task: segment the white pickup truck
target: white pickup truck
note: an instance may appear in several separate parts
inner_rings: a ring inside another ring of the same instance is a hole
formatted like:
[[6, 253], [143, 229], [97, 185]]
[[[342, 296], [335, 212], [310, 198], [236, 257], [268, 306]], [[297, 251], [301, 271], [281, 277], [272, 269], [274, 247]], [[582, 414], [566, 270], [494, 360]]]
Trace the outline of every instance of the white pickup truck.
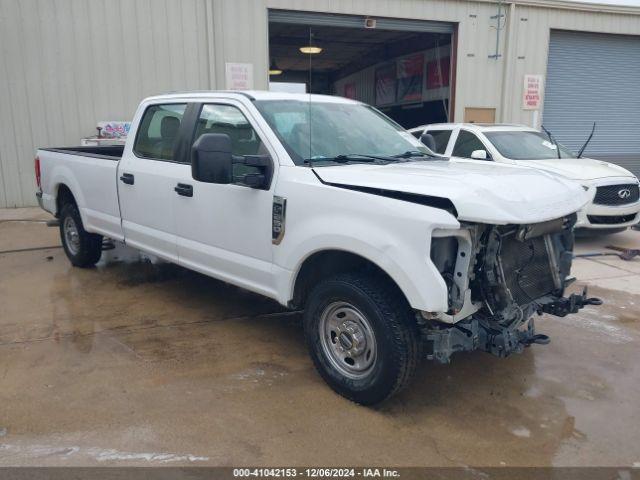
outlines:
[[74, 266], [89, 267], [99, 261], [104, 236], [153, 255], [266, 296], [292, 309], [304, 308], [303, 327], [312, 358], [320, 374], [337, 392], [361, 404], [374, 404], [387, 398], [407, 383], [421, 356], [446, 363], [454, 352], [480, 349], [503, 357], [533, 343], [546, 343], [547, 337], [535, 333], [532, 314], [545, 312], [562, 316], [599, 301], [582, 293], [564, 297], [565, 287], [570, 281], [575, 214], [589, 198], [580, 186], [550, 174], [511, 165], [453, 163], [435, 157], [411, 135], [371, 106], [338, 97], [262, 92], [174, 93], [145, 99], [139, 106], [125, 146], [38, 149], [35, 165], [40, 205], [58, 218], [64, 250]]
[[589, 203], [578, 212], [576, 228], [611, 233], [623, 230], [640, 222], [640, 189], [638, 180], [632, 173], [620, 166], [600, 160], [584, 158], [571, 152], [547, 134], [522, 125], [448, 123], [426, 125], [408, 130], [417, 138], [421, 138], [434, 152], [450, 157], [452, 161], [465, 162], [492, 161], [505, 164], [516, 164], [550, 172], [578, 182], [588, 193]]

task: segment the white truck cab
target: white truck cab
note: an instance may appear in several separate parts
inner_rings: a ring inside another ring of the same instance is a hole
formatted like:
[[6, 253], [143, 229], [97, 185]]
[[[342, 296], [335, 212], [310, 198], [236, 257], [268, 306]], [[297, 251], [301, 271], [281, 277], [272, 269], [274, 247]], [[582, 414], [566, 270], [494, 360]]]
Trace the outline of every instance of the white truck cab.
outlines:
[[408, 130], [417, 138], [423, 138], [435, 152], [450, 158], [457, 162], [491, 161], [508, 164], [527, 166], [559, 175], [578, 182], [589, 194], [589, 203], [579, 211], [576, 227], [596, 230], [617, 231], [635, 225], [640, 221], [640, 191], [637, 178], [630, 172], [620, 166], [604, 161], [586, 158], [579, 158], [565, 147], [556, 143], [545, 134], [526, 126], [516, 125], [453, 123], [425, 125]]
[[563, 295], [570, 280], [575, 213], [587, 202], [586, 192], [578, 185], [554, 175], [519, 166], [453, 162], [437, 157], [397, 124], [367, 104], [330, 96], [260, 92], [201, 92], [164, 95], [144, 99], [137, 111], [125, 146], [41, 148], [36, 157], [37, 196], [43, 208], [58, 217], [63, 248], [73, 265], [90, 268], [100, 260], [103, 237], [114, 239], [168, 261], [275, 299], [287, 308], [303, 308], [305, 336], [316, 367], [328, 384], [341, 394], [364, 405], [380, 402], [407, 384], [421, 357], [447, 363], [454, 352], [479, 349], [502, 357], [548, 339], [536, 333], [531, 315], [544, 312], [564, 316], [596, 301], [583, 294]]

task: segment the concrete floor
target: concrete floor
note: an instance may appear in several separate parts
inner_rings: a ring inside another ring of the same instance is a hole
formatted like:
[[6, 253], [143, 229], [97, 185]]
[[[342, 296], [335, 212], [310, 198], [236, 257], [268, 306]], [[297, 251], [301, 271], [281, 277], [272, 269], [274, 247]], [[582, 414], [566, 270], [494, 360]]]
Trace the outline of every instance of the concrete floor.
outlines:
[[[115, 260], [123, 252], [105, 252], [108, 261], [91, 270], [73, 269], [60, 248], [0, 254], [0, 465], [229, 465], [562, 466], [640, 466], [640, 318], [640, 258], [627, 263], [613, 257], [575, 261], [579, 284], [588, 283], [592, 293], [606, 299], [603, 308], [589, 307], [577, 315], [565, 318], [542, 317], [537, 323], [539, 331], [551, 335], [551, 345], [529, 347], [524, 354], [501, 360], [480, 352], [457, 356], [448, 367], [424, 362], [411, 388], [377, 409], [359, 407], [333, 393], [314, 370], [304, 345], [299, 315], [286, 313], [276, 303], [180, 268], [154, 268], [144, 264]], [[60, 245], [56, 231], [37, 221], [48, 217], [34, 209], [0, 211], [0, 251]], [[608, 243], [640, 248], [640, 232], [631, 232], [581, 241], [578, 250], [602, 249]]]

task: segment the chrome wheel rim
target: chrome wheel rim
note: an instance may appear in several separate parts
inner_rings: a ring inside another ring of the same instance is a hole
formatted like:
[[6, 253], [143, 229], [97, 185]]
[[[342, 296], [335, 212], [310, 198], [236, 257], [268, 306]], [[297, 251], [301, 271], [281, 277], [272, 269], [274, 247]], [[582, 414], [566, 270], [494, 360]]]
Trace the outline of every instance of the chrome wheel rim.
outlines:
[[72, 255], [76, 255], [80, 249], [80, 241], [78, 229], [76, 223], [73, 218], [68, 216], [64, 219], [63, 226], [63, 230], [65, 241], [67, 248]]
[[366, 376], [372, 369], [376, 360], [376, 342], [373, 330], [366, 316], [351, 304], [344, 302], [334, 302], [327, 306], [320, 316], [319, 331], [323, 352], [334, 367], [343, 375], [349, 378], [356, 379]]

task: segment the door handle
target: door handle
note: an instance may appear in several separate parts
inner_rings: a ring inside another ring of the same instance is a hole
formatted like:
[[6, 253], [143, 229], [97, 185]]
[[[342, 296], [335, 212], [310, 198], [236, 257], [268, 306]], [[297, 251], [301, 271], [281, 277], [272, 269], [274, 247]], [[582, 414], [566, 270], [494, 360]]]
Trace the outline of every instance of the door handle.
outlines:
[[193, 189], [192, 185], [180, 183], [178, 183], [176, 187], [174, 189], [178, 194], [179, 195], [189, 197], [193, 197]]
[[133, 185], [134, 183], [134, 174], [124, 173], [120, 176], [120, 180], [124, 183], [129, 185]]

